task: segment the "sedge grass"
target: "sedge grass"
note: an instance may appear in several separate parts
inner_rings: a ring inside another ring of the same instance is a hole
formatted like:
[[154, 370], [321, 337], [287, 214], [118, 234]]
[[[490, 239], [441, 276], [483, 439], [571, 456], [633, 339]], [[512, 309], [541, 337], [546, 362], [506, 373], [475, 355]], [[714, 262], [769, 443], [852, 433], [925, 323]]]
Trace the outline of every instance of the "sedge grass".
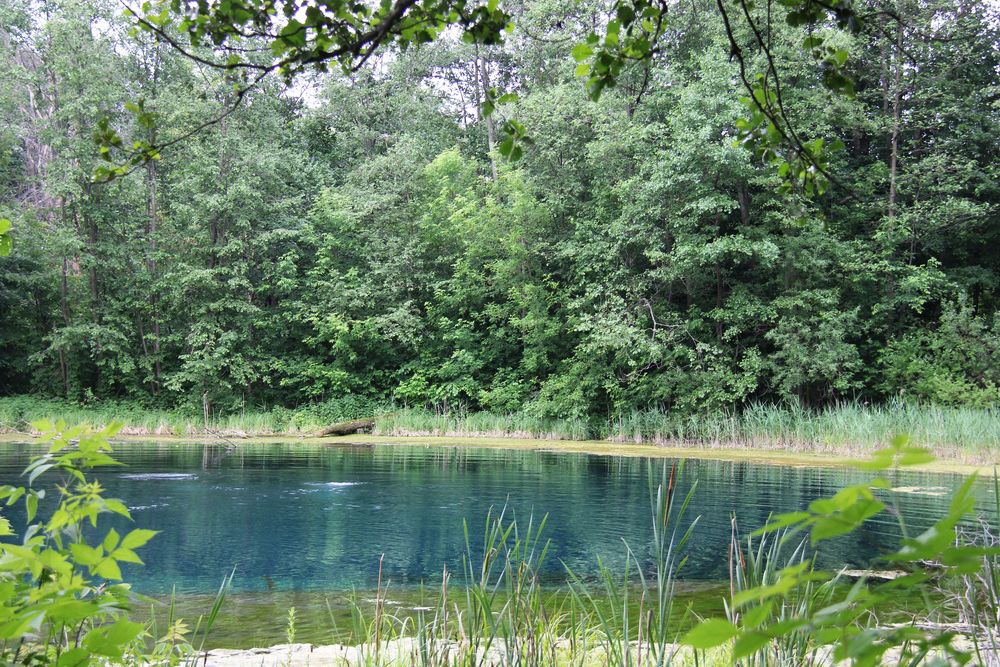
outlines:
[[30, 431], [30, 422], [45, 419], [102, 426], [116, 420], [125, 424], [121, 434], [191, 436], [216, 434], [230, 436], [309, 435], [327, 424], [376, 415], [375, 435], [481, 437], [576, 441], [597, 440], [624, 443], [783, 450], [795, 452], [822, 452], [862, 456], [887, 445], [896, 434], [909, 433], [911, 443], [931, 449], [940, 458], [979, 463], [993, 459], [1000, 451], [1000, 408], [945, 407], [896, 401], [885, 404], [843, 403], [820, 410], [752, 403], [742, 410], [684, 414], [661, 410], [633, 410], [602, 420], [577, 418], [562, 419], [521, 412], [513, 413], [471, 412], [465, 410], [437, 411], [376, 404], [352, 397], [292, 409], [280, 407], [211, 412], [208, 422], [200, 411], [177, 409], [150, 409], [126, 402], [106, 402], [81, 405], [64, 400], [19, 396], [0, 398], [0, 431]]
[[84, 423], [101, 428], [113, 422], [125, 424], [119, 432], [123, 435], [190, 436], [218, 434], [230, 436], [307, 435], [328, 424], [384, 413], [386, 409], [361, 401], [340, 400], [301, 406], [295, 409], [281, 407], [255, 410], [240, 406], [231, 410], [211, 410], [207, 419], [202, 411], [182, 408], [168, 409], [147, 408], [134, 403], [110, 401], [80, 404], [60, 399], [44, 399], [28, 396], [0, 397], [0, 432], [31, 432], [31, 422], [47, 419], [53, 423], [62, 420], [69, 424]]
[[1000, 409], [932, 406], [897, 401], [882, 405], [844, 403], [821, 410], [810, 410], [792, 406], [753, 404], [740, 411], [718, 411], [710, 413], [681, 414], [658, 410], [632, 411], [601, 422], [589, 422], [579, 419], [560, 420], [515, 413], [510, 414], [449, 412], [440, 413], [422, 409], [402, 410], [376, 422], [375, 433], [379, 435], [526, 438], [564, 440], [604, 440], [613, 442], [818, 452], [827, 452], [862, 456], [887, 445], [898, 433], [908, 433], [913, 444], [929, 448], [941, 458], [956, 459], [977, 463], [988, 460], [1000, 451]]
[[[352, 628], [349, 640], [356, 647], [348, 663], [372, 667], [403, 665], [425, 667], [460, 666], [586, 667], [600, 665], [619, 667], [658, 667], [725, 664], [723, 651], [699, 656], [675, 643], [684, 625], [676, 623], [674, 579], [684, 560], [681, 553], [697, 522], [684, 519], [692, 491], [680, 502], [674, 502], [676, 464], [657, 486], [650, 475], [653, 520], [654, 572], [643, 573], [639, 559], [626, 544], [629, 556], [624, 579], [601, 565], [603, 591], [595, 596], [579, 576], [568, 570], [570, 594], [554, 596], [542, 587], [538, 574], [546, 558], [549, 544], [543, 537], [546, 520], [529, 517], [525, 525], [507, 517], [507, 508], [489, 514], [482, 543], [474, 543], [466, 526], [461, 591], [456, 594], [449, 592], [450, 576], [445, 569], [434, 606], [420, 610], [415, 619], [386, 613], [388, 582], [383, 584], [380, 574], [376, 596], [366, 613], [355, 596], [352, 602]], [[636, 595], [641, 599], [637, 614], [633, 600]], [[631, 580], [631, 571], [637, 572], [635, 586]]]

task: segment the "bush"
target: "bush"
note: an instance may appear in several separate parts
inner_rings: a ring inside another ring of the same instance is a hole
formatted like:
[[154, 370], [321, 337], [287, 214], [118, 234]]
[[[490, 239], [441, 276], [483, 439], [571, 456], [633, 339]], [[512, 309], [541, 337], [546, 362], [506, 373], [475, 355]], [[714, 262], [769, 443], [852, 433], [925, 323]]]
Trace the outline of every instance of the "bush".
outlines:
[[891, 343], [882, 356], [888, 392], [911, 396], [938, 404], [984, 407], [1000, 404], [1000, 323], [995, 316], [991, 321], [976, 315], [965, 299], [960, 299], [957, 304], [946, 306], [936, 329], [918, 329]]

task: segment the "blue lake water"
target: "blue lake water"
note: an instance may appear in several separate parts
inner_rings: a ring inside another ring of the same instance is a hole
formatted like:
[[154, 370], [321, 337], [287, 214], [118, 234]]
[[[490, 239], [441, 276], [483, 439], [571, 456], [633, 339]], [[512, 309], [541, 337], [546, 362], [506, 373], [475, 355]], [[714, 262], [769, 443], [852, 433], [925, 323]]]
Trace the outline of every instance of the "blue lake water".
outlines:
[[[598, 556], [613, 569], [623, 567], [626, 541], [641, 558], [649, 558], [652, 534], [649, 488], [650, 470], [657, 479], [670, 460], [522, 451], [398, 445], [247, 445], [230, 454], [218, 447], [153, 443], [116, 445], [116, 456], [128, 465], [95, 473], [112, 497], [121, 498], [131, 510], [135, 526], [163, 531], [139, 553], [147, 565], [124, 571], [135, 590], [149, 594], [211, 592], [235, 567], [234, 592], [341, 591], [374, 587], [383, 553], [383, 578], [398, 586], [439, 581], [443, 565], [460, 574], [465, 521], [474, 544], [481, 543], [488, 509], [503, 509], [521, 523], [547, 515], [545, 535], [551, 542], [545, 576], [555, 583], [565, 581], [565, 566], [585, 576], [594, 576]], [[688, 459], [678, 482], [681, 497], [698, 481], [687, 517], [701, 519], [685, 551], [690, 556], [681, 577], [699, 582], [726, 579], [731, 514], [746, 533], [764, 524], [771, 513], [792, 511], [871, 475], [843, 468], [795, 467]], [[893, 473], [892, 485], [945, 494], [886, 492], [915, 531], [925, 528], [945, 508], [962, 477], [928, 473]], [[871, 522], [865, 535], [852, 535], [823, 547], [820, 565], [865, 567], [881, 550], [894, 548], [898, 533], [895, 519], [887, 514]], [[24, 483], [18, 476], [34, 450], [30, 446], [4, 445], [0, 483]], [[19, 531], [24, 519], [7, 511]]]

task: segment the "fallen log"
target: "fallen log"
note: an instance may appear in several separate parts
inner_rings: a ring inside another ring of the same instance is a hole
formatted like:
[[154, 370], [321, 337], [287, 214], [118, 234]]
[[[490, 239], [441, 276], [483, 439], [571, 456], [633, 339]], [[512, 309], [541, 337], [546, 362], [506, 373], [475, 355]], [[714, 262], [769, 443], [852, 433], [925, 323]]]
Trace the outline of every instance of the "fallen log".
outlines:
[[357, 419], [338, 423], [327, 426], [313, 433], [311, 437], [322, 437], [330, 435], [346, 435], [353, 434], [363, 429], [373, 427], [377, 419], [393, 416], [399, 413], [391, 413], [393, 414], [384, 415], [377, 417]]

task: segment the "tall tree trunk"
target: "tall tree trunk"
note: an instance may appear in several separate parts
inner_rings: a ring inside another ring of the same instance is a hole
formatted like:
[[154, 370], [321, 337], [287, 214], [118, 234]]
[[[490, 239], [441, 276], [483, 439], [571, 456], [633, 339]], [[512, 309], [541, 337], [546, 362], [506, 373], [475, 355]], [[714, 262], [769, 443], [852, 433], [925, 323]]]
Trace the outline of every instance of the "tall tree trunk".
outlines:
[[739, 201], [741, 225], [745, 228], [750, 225], [750, 199], [747, 185], [744, 183], [740, 183], [737, 187], [738, 203]]
[[[101, 310], [97, 265], [98, 258], [97, 249], [97, 225], [92, 216], [84, 214], [84, 220], [88, 234], [88, 253], [90, 257], [90, 263], [88, 274], [91, 302], [91, 320], [94, 327], [94, 334], [97, 338], [94, 343], [96, 361], [94, 383], [94, 388], [100, 391], [101, 383], [101, 370], [103, 359], [103, 353], [100, 342]], [[89, 197], [89, 187], [84, 186], [84, 198]]]
[[[494, 126], [492, 114], [481, 113], [484, 119], [487, 132], [487, 145], [493, 183], [498, 183], [498, 173], [494, 148]], [[486, 100], [488, 93], [491, 89], [486, 61], [479, 53], [479, 48], [477, 44], [476, 49], [476, 62], [482, 88], [482, 95], [480, 105], [481, 109], [482, 102]]]
[[[890, 153], [889, 164], [889, 191], [887, 215], [889, 232], [894, 229], [894, 219], [896, 214], [897, 194], [897, 184], [899, 141], [901, 125], [901, 101], [902, 87], [904, 19], [902, 2], [897, 2], [898, 33], [895, 47], [892, 100], [892, 130], [889, 142]], [[890, 275], [887, 281], [887, 297], [891, 307], [887, 311], [888, 320], [886, 331], [886, 337], [891, 340], [894, 336], [895, 324], [895, 311], [891, 305], [895, 298], [896, 285], [894, 277]], [[887, 96], [884, 100], [884, 108], [888, 101]]]
[[[152, 160], [147, 163], [147, 180], [149, 188], [147, 237], [149, 241], [149, 251], [146, 261], [146, 266], [150, 279], [151, 288], [150, 301], [152, 312], [152, 318], [151, 327], [153, 339], [152, 348], [153, 370], [153, 393], [157, 393], [159, 389], [162, 370], [159, 301], [156, 282], [157, 278], [157, 265], [156, 261], [158, 226], [156, 162]], [[151, 144], [156, 140], [151, 129], [149, 140]], [[143, 335], [143, 344], [145, 350], [145, 341]]]
[[[715, 329], [717, 342], [721, 344], [723, 333], [723, 323], [719, 314], [723, 306], [724, 298], [723, 272], [721, 263], [717, 260], [714, 266], [716, 286], [716, 302], [715, 306], [717, 311]], [[722, 237], [722, 215], [720, 210], [716, 218], [716, 240]]]
[[[68, 294], [68, 259], [64, 257], [62, 261], [60, 292], [61, 310], [63, 317], [64, 326], [68, 328], [70, 325], [70, 318]], [[59, 353], [59, 358], [60, 366], [64, 387], [64, 396], [69, 399], [70, 393], [70, 387], [68, 367], [64, 349], [60, 346]]]
[[902, 3], [897, 3], [900, 24], [898, 30], [896, 49], [896, 63], [894, 75], [894, 87], [892, 104], [893, 122], [890, 142], [889, 187], [888, 218], [890, 230], [892, 229], [896, 212], [897, 188], [897, 177], [899, 142], [901, 126], [901, 88], [903, 41], [903, 28]]

